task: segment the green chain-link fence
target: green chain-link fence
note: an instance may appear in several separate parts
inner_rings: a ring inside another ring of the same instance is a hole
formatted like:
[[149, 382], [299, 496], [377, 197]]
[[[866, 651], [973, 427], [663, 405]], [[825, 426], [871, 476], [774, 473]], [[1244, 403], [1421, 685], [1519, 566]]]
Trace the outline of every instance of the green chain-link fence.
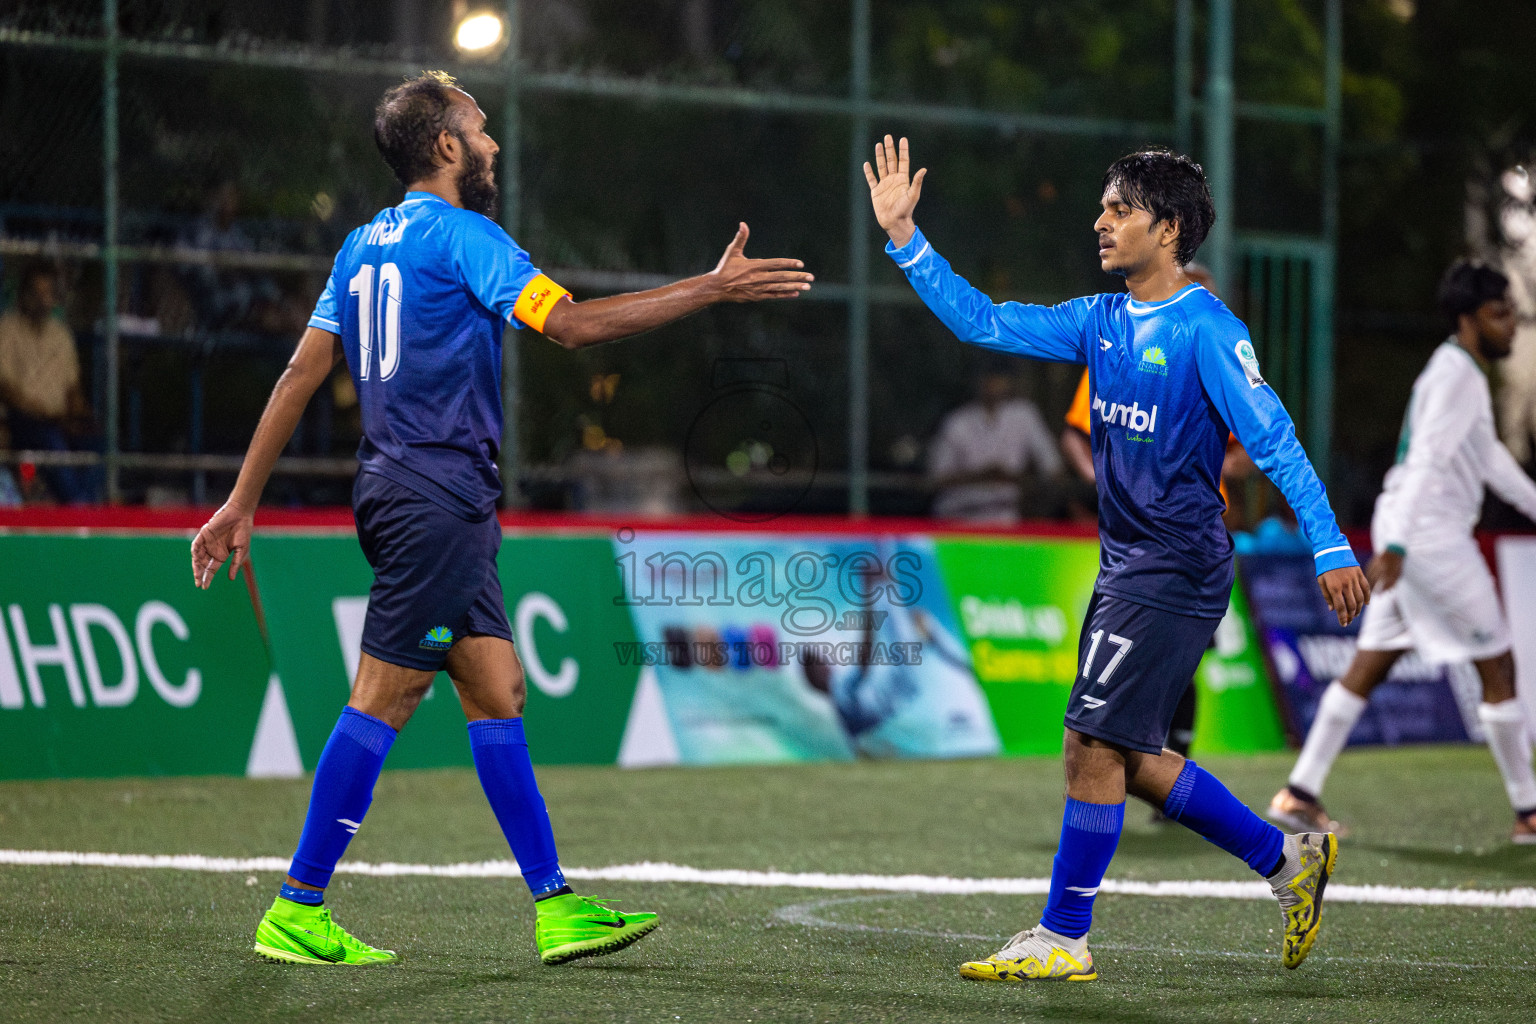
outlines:
[[[1264, 217], [1312, 227], [1279, 242], [1331, 254], [1329, 139], [1337, 136], [1337, 0], [1286, 19], [1301, 0], [1272, 0], [1264, 33], [1293, 32], [1304, 67], [1260, 102], [1235, 102], [1231, 83], [1265, 75], [1245, 63], [1245, 25], [1230, 29], [1231, 0], [1045, 3], [780, 0], [512, 0], [498, 4], [511, 44], [475, 60], [451, 44], [463, 0], [23, 1], [0, 11], [0, 254], [13, 287], [19, 265], [37, 259], [63, 269], [67, 318], [79, 339], [101, 430], [96, 453], [50, 458], [102, 463], [112, 498], [216, 501], [231, 484], [241, 450], [346, 233], [400, 195], [371, 145], [371, 107], [402, 76], [438, 66], [458, 76], [486, 110], [502, 150], [503, 223], [549, 275], [584, 296], [641, 287], [710, 268], [742, 219], [753, 227], [749, 253], [800, 256], [818, 276], [817, 289], [794, 303], [714, 309], [648, 337], [572, 356], [524, 331], [506, 349], [508, 498], [555, 506], [633, 499], [634, 481], [672, 480], [673, 505], [815, 511], [922, 512], [921, 449], [944, 411], [964, 401], [983, 356], [950, 340], [881, 255], [860, 168], [878, 132], [906, 133], [929, 176], [923, 220], [965, 274], [997, 297], [1055, 300], [1103, 288], [1089, 234], [1103, 166], [1130, 147], [1151, 142], [1194, 147], [1228, 197], [1226, 225], [1252, 222], [1236, 181], [1245, 141], [1230, 125], [1288, 123], [1321, 138], [1310, 159], [1266, 168]], [[357, 430], [355, 395], [339, 376], [312, 407], [268, 497], [292, 501], [344, 502]], [[1056, 424], [1076, 381], [1072, 367], [1030, 367], [1024, 389]], [[1230, 269], [1233, 296], [1245, 293], [1238, 262], [1264, 243], [1226, 233], [1208, 242], [1205, 261]], [[1300, 335], [1308, 368], [1329, 363], [1329, 311], [1325, 303]], [[1307, 399], [1305, 431], [1326, 460], [1328, 391]], [[779, 431], [781, 459], [772, 473], [759, 466], [764, 430]], [[1309, 372], [1295, 374], [1297, 388], [1332, 387]]]

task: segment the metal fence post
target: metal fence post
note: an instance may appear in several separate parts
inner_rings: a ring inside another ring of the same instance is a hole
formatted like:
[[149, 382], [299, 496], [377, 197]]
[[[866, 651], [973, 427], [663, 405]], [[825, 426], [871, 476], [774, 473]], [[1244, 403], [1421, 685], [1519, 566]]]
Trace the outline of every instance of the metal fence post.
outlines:
[[104, 219], [103, 252], [103, 323], [105, 367], [105, 459], [106, 495], [108, 502], [115, 504], [121, 501], [119, 474], [120, 437], [119, 432], [119, 331], [117, 307], [119, 260], [119, 119], [118, 79], [120, 42], [117, 0], [103, 0], [103, 26], [106, 43], [103, 53], [103, 208]]
[[849, 483], [848, 502], [850, 515], [867, 516], [869, 509], [869, 243], [870, 203], [868, 189], [862, 170], [870, 132], [869, 119], [871, 34], [870, 0], [852, 0], [851, 77], [850, 97], [854, 107], [850, 132], [849, 201], [849, 235], [848, 358], [849, 392], [848, 434]]
[[1180, 153], [1190, 154], [1193, 144], [1193, 98], [1192, 94], [1193, 78], [1193, 0], [1176, 0], [1175, 10], [1174, 103], [1175, 145]]
[[1201, 252], [1219, 288], [1231, 293], [1237, 285], [1231, 267], [1235, 204], [1233, 200], [1234, 174], [1234, 112], [1232, 0], [1210, 0], [1208, 31], [1208, 59], [1205, 104], [1205, 165], [1217, 216]]
[[1324, 259], [1319, 262], [1314, 281], [1313, 368], [1309, 406], [1309, 434], [1315, 466], [1325, 484], [1330, 481], [1334, 388], [1333, 369], [1335, 280], [1338, 227], [1339, 187], [1338, 166], [1341, 136], [1342, 30], [1342, 0], [1328, 0], [1325, 15], [1325, 113], [1322, 182]]
[[1329, 481], [1331, 466], [1332, 401], [1334, 380], [1333, 351], [1334, 248], [1326, 244], [1319, 247], [1311, 266], [1311, 302], [1309, 362], [1310, 393], [1307, 411], [1307, 430], [1309, 455], [1316, 471], [1325, 484]]
[[[504, 81], [504, 110], [500, 146], [501, 166], [500, 170], [501, 226], [515, 238], [520, 228], [520, 144], [521, 128], [520, 105], [520, 0], [506, 0], [505, 10], [507, 45], [502, 58]], [[509, 326], [503, 332], [502, 399], [504, 420], [499, 460], [505, 507], [522, 507], [524, 500], [519, 482], [520, 474], [520, 331]]]

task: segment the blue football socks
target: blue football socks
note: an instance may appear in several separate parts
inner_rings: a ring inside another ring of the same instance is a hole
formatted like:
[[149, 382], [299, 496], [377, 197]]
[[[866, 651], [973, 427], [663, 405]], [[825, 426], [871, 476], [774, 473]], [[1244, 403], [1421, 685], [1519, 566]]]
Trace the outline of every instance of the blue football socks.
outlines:
[[285, 881], [280, 888], [279, 896], [289, 901], [311, 906], [318, 906], [324, 903], [324, 891], [305, 889], [289, 885]]
[[1054, 859], [1050, 890], [1041, 923], [1046, 928], [1063, 936], [1078, 938], [1087, 934], [1091, 926], [1093, 904], [1104, 875], [1117, 847], [1124, 821], [1125, 804], [1096, 804], [1078, 801], [1067, 797], [1060, 842]]
[[1232, 795], [1222, 783], [1191, 760], [1186, 762], [1164, 805], [1164, 812], [1167, 817], [1184, 825], [1214, 844], [1246, 862], [1253, 870], [1266, 877], [1273, 875], [1283, 864], [1284, 835], [1279, 829], [1262, 819]]
[[372, 802], [373, 791], [386, 756], [398, 732], [382, 720], [350, 707], [345, 708], [322, 753], [316, 769], [311, 799], [300, 841], [289, 871], [293, 878], [322, 889], [328, 885], [338, 862]]
[[521, 718], [477, 720], [468, 724], [472, 754], [482, 786], [531, 892], [536, 898], [564, 887], [566, 881], [560, 868], [549, 816], [535, 779]]

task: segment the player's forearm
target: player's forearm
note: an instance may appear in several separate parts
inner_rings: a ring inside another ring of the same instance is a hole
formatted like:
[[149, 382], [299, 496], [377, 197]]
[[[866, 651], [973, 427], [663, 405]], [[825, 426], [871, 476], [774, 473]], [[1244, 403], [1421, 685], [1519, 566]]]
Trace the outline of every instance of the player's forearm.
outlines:
[[254, 433], [228, 503], [248, 512], [254, 511], [277, 460], [290, 440], [309, 401], [323, 380], [311, 381], [294, 374], [291, 367], [278, 381]]
[[893, 245], [899, 248], [905, 247], [916, 232], [915, 220], [910, 217], [895, 221], [886, 228], [887, 233]]
[[1220, 388], [1207, 386], [1218, 412], [1229, 425], [1258, 468], [1274, 483], [1296, 514], [1298, 523], [1313, 549], [1319, 572], [1357, 563], [1329, 505], [1325, 488], [1296, 436], [1294, 423], [1268, 388], [1261, 393], [1250, 388], [1233, 393]]
[[961, 341], [997, 351], [1035, 359], [1084, 363], [1079, 327], [1070, 323], [1072, 313], [1063, 313], [1064, 306], [1050, 307], [1012, 303], [998, 304], [956, 272], [919, 231], [914, 233], [904, 246], [887, 246], [886, 252], [901, 269], [922, 301]]
[[566, 349], [577, 349], [644, 333], [684, 317], [725, 298], [725, 291], [707, 274], [678, 281], [659, 288], [577, 302], [566, 300], [559, 302], [546, 321], [543, 333]]

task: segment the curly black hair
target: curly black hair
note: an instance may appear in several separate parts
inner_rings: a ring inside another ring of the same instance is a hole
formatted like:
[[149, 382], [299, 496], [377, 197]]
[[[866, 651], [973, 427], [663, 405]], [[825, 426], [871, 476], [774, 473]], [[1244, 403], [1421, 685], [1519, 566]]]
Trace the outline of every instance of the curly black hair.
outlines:
[[449, 91], [457, 88], [455, 79], [443, 71], [424, 71], [421, 75], [407, 80], [385, 92], [375, 110], [374, 137], [381, 156], [404, 187], [431, 175], [435, 171], [434, 147], [441, 132], [457, 130]]
[[1459, 320], [1462, 315], [1472, 315], [1485, 303], [1498, 301], [1506, 297], [1510, 282], [1504, 274], [1482, 263], [1461, 258], [1451, 265], [1443, 276], [1438, 289], [1438, 306], [1452, 332], [1459, 330]]
[[1148, 148], [1131, 153], [1115, 161], [1104, 174], [1101, 195], [1113, 191], [1129, 206], [1148, 211], [1156, 222], [1169, 221], [1176, 223], [1179, 231], [1175, 260], [1182, 266], [1191, 262], [1215, 220], [1214, 206], [1202, 166], [1186, 156], [1159, 148]]

